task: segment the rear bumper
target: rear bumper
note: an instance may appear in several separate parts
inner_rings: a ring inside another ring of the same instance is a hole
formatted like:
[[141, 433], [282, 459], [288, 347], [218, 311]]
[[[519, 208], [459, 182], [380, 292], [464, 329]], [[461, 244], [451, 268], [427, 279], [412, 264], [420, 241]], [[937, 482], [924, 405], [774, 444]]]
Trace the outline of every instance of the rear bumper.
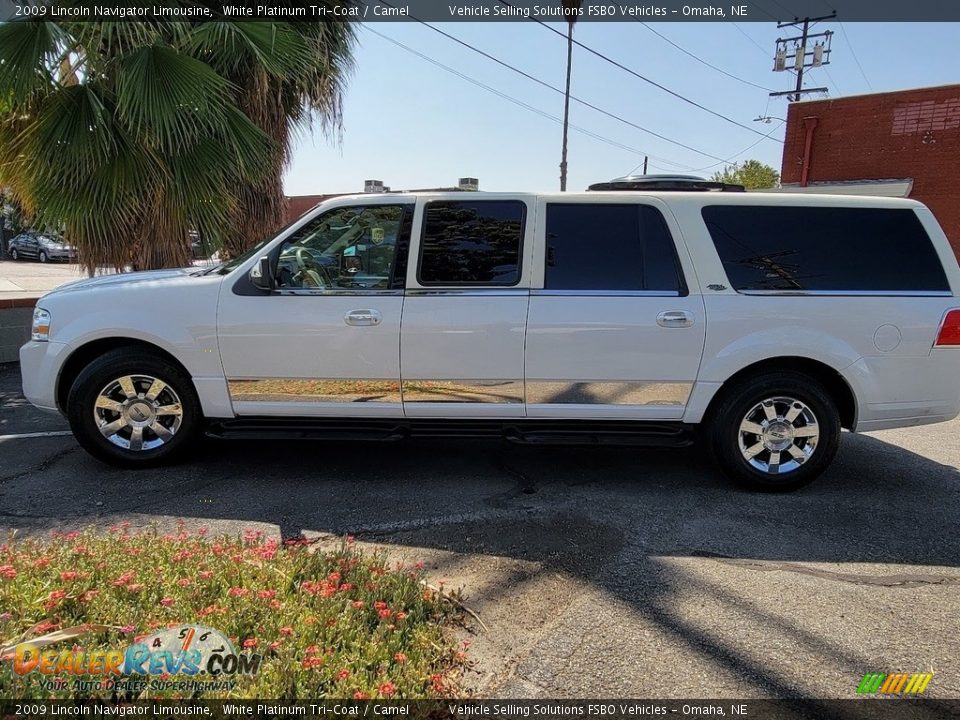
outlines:
[[956, 418], [960, 412], [960, 349], [935, 349], [927, 357], [876, 357], [862, 358], [841, 372], [853, 390], [857, 401], [857, 419], [853, 430], [861, 432], [944, 422]]

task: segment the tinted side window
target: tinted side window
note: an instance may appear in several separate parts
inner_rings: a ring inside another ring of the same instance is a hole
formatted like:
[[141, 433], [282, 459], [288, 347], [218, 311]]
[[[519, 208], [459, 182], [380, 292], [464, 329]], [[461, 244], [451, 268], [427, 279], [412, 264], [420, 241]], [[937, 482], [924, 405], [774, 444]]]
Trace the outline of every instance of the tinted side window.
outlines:
[[425, 208], [418, 280], [422, 285], [483, 285], [512, 286], [519, 282], [521, 269], [520, 254], [525, 223], [525, 204], [518, 201], [478, 200], [460, 201], [436, 201], [427, 203]]
[[547, 252], [544, 288], [560, 290], [614, 290], [633, 291], [646, 290], [682, 292], [683, 288], [674, 243], [662, 214], [653, 206], [638, 204], [572, 204], [548, 203], [546, 213]]
[[915, 213], [909, 209], [749, 206], [709, 206], [702, 209], [702, 214], [730, 281], [736, 290], [871, 291], [948, 291], [949, 287], [944, 271], [931, 241]]

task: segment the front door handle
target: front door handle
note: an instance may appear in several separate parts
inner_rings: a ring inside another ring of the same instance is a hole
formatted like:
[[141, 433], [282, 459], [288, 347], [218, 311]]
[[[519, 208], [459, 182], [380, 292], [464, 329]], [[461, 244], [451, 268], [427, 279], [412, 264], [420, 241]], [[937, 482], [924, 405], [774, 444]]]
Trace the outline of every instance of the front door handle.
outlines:
[[354, 326], [374, 326], [379, 325], [382, 321], [382, 315], [378, 310], [372, 309], [358, 309], [350, 311], [346, 314], [344, 319], [346, 324]]
[[694, 322], [693, 314], [686, 311], [662, 311], [657, 316], [657, 324], [666, 328], [680, 328], [692, 326]]

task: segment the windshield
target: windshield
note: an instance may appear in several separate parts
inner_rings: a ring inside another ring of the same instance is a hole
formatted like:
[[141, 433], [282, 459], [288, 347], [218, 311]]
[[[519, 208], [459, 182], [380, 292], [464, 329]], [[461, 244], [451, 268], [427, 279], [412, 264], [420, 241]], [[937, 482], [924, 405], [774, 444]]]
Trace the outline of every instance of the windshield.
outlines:
[[303, 216], [299, 216], [286, 225], [255, 245], [247, 251], [242, 254], [203, 273], [207, 274], [215, 272], [222, 275], [228, 274], [241, 265], [254, 255], [266, 245], [274, 239], [285, 232], [292, 226], [301, 220]]

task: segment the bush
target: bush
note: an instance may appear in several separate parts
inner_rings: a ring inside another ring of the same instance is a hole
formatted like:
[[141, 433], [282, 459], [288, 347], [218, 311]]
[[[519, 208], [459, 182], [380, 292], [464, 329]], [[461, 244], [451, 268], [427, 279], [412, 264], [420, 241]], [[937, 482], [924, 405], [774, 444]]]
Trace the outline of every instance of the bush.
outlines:
[[[465, 654], [456, 650], [446, 626], [455, 611], [452, 601], [425, 585], [421, 566], [388, 568], [383, 555], [362, 553], [348, 537], [336, 551], [320, 552], [300, 541], [282, 543], [252, 530], [240, 538], [208, 538], [203, 530], [189, 535], [181, 524], [178, 534], [130, 533], [125, 523], [102, 535], [91, 531], [54, 534], [50, 541], [11, 539], [0, 547], [0, 639], [9, 657], [13, 645], [56, 631], [89, 624], [89, 628], [43, 650], [122, 650], [163, 628], [202, 624], [227, 635], [239, 652], [263, 655], [259, 670], [254, 676], [234, 676], [238, 683], [229, 691], [202, 691], [201, 697], [266, 698], [416, 698], [449, 696]], [[8, 656], [0, 669], [0, 696], [11, 698], [111, 697], [110, 689], [81, 692], [71, 686], [58, 690], [43, 689], [36, 673], [17, 675]], [[177, 691], [149, 691], [148, 697], [177, 697]]]

